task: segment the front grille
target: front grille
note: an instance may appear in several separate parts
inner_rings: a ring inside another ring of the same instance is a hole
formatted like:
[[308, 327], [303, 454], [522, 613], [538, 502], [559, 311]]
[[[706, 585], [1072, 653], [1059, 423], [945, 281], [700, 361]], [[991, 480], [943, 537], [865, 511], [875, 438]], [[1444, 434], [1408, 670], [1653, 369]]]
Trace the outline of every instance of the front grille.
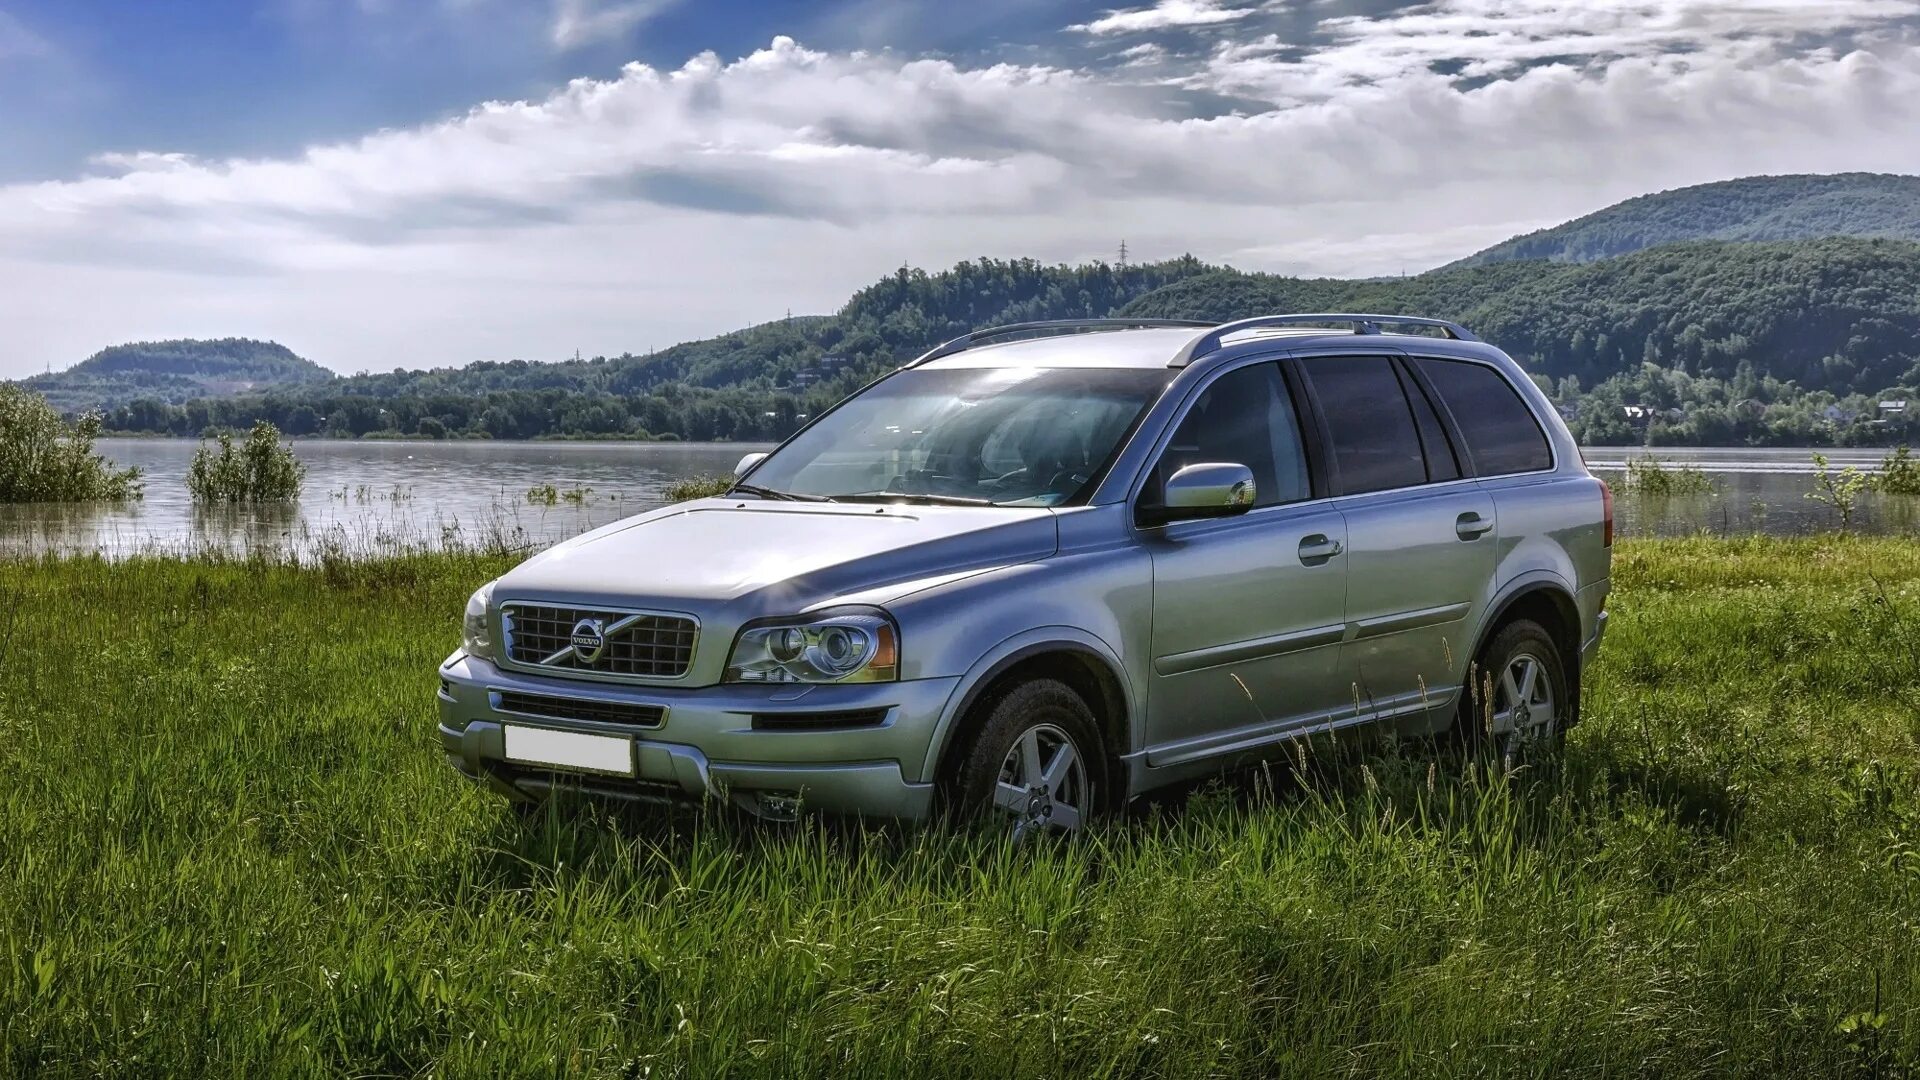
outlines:
[[[678, 679], [690, 668], [698, 625], [693, 619], [677, 615], [510, 603], [503, 608], [503, 629], [508, 659], [516, 664], [556, 672], [571, 672], [642, 679]], [[591, 663], [583, 661], [573, 649], [572, 634], [581, 621], [595, 620], [605, 628], [605, 645]]]
[[539, 717], [612, 723], [643, 727], [658, 727], [663, 722], [666, 710], [663, 706], [608, 702], [503, 691], [498, 694], [498, 707], [504, 711]]

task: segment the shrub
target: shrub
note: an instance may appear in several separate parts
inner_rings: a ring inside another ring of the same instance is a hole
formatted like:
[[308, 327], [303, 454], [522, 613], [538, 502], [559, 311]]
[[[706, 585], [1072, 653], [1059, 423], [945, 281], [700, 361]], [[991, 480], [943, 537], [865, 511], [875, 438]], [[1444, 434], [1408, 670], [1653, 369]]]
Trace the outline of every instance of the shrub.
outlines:
[[244, 502], [289, 500], [297, 498], [307, 467], [295, 457], [290, 445], [282, 443], [280, 431], [265, 420], [256, 422], [245, 441], [237, 447], [230, 432], [217, 434], [218, 450], [204, 444], [196, 451], [188, 472], [187, 485], [194, 499], [203, 502]]
[[1872, 478], [1850, 465], [1837, 473], [1831, 470], [1829, 461], [1824, 454], [1816, 453], [1811, 458], [1817, 469], [1815, 490], [1807, 493], [1805, 497], [1827, 506], [1836, 514], [1842, 531], [1849, 530], [1854, 522], [1859, 495], [1875, 486]]
[[1712, 494], [1716, 490], [1712, 480], [1697, 466], [1686, 464], [1669, 464], [1649, 453], [1639, 458], [1630, 458], [1627, 463], [1627, 473], [1624, 485], [1625, 490], [1641, 494], [1660, 496], [1701, 494]]
[[92, 453], [92, 444], [102, 428], [99, 415], [88, 413], [70, 428], [43, 398], [10, 384], [0, 384], [0, 503], [120, 501], [142, 497], [139, 468], [117, 469], [105, 457]]
[[1877, 487], [1886, 494], [1911, 496], [1920, 494], [1920, 460], [1914, 459], [1910, 447], [1902, 445], [1884, 459], [1881, 472], [1877, 480]]
[[663, 496], [668, 503], [674, 503], [721, 495], [732, 487], [734, 480], [732, 476], [689, 477], [673, 482], [664, 489]]

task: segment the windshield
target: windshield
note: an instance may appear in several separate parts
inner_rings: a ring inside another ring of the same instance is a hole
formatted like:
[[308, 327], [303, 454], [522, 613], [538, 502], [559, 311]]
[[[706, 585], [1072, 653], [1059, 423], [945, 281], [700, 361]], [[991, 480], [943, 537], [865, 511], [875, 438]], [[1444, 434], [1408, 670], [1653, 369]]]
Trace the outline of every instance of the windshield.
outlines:
[[844, 403], [764, 461], [741, 488], [770, 495], [857, 501], [864, 499], [915, 499], [1001, 505], [1052, 506], [1074, 499], [1102, 469], [1173, 374], [1165, 369], [1116, 369], [983, 367], [909, 370], [887, 378]]

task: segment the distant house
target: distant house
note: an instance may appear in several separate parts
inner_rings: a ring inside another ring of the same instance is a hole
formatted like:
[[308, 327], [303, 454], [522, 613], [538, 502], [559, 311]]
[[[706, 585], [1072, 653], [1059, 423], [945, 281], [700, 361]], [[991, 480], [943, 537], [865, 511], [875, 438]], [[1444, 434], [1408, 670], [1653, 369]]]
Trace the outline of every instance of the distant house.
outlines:
[[1904, 417], [1907, 413], [1909, 403], [1907, 399], [1888, 399], [1877, 402], [1876, 419], [1886, 421]]
[[1856, 417], [1858, 412], [1835, 405], [1828, 405], [1822, 411], [1823, 418], [1829, 422], [1838, 425], [1850, 424]]
[[1659, 411], [1656, 407], [1637, 404], [1627, 404], [1621, 406], [1622, 413], [1628, 422], [1636, 426], [1643, 426], [1649, 423], [1658, 415]]
[[1766, 404], [1752, 398], [1747, 398], [1734, 402], [1730, 407], [1731, 411], [1738, 419], [1757, 420], [1763, 417], [1767, 408]]
[[1581, 411], [1581, 403], [1577, 401], [1559, 403], [1554, 406], [1563, 419], [1570, 422], [1578, 418]]

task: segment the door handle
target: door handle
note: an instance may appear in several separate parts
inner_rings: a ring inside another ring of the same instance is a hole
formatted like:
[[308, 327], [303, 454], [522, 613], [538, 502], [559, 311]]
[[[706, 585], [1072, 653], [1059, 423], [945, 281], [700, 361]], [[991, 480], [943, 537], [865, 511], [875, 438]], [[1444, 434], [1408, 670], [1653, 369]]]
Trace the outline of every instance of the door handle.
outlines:
[[1332, 539], [1323, 534], [1314, 534], [1301, 539], [1298, 550], [1298, 557], [1302, 563], [1311, 564], [1325, 561], [1342, 553], [1344, 547], [1341, 541]]
[[1470, 511], [1459, 515], [1456, 521], [1456, 534], [1463, 541], [1474, 541], [1495, 527], [1492, 520]]

